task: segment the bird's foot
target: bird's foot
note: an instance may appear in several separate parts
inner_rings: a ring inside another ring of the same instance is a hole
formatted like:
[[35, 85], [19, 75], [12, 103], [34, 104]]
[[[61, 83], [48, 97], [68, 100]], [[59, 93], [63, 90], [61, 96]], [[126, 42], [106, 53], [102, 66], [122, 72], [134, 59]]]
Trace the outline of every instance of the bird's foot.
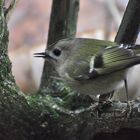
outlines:
[[112, 101], [108, 101], [104, 102], [97, 102], [92, 105], [91, 108], [94, 112], [94, 116], [96, 111], [96, 113], [97, 118], [100, 118], [103, 112], [104, 112], [110, 108], [111, 106], [112, 108]]
[[127, 101], [127, 105], [125, 111], [124, 110], [125, 115], [125, 119], [131, 118], [130, 117], [132, 110], [131, 102], [129, 101]]

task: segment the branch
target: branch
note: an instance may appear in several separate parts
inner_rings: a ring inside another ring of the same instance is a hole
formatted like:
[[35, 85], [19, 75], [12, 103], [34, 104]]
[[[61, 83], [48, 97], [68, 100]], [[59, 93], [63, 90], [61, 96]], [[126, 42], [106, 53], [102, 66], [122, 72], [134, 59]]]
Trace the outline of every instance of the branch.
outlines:
[[5, 9], [4, 15], [6, 18], [7, 19], [8, 19], [12, 12], [14, 8], [17, 4], [19, 0], [12, 0], [12, 1], [7, 9]]
[[119, 43], [134, 44], [137, 38], [139, 32], [140, 22], [140, 1], [138, 0], [129, 0], [129, 2], [125, 12], [124, 15], [123, 19], [117, 34], [115, 40], [118, 44]]
[[106, 7], [109, 11], [110, 12], [109, 16], [110, 14], [115, 22], [113, 23], [115, 23], [117, 27], [119, 27], [121, 19], [121, 15], [118, 10], [116, 4], [114, 0], [113, 1], [111, 0], [106, 0]]

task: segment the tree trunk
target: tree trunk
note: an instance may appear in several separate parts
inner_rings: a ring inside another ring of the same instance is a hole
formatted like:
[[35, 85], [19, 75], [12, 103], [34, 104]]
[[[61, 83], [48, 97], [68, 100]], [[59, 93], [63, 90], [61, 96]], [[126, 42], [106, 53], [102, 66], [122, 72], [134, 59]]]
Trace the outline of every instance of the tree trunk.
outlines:
[[[74, 37], [76, 33], [76, 27], [78, 14], [79, 8], [79, 0], [53, 0], [51, 16], [49, 29], [48, 42], [47, 47], [52, 44], [57, 42], [58, 40], [71, 37]], [[48, 93], [53, 95], [54, 93], [56, 94], [60, 93], [60, 80], [58, 83], [56, 79], [53, 79], [50, 77], [54, 76], [58, 76], [55, 71], [51, 65], [51, 64], [46, 61], [44, 65], [43, 74], [41, 79], [40, 92], [43, 93], [48, 94]]]

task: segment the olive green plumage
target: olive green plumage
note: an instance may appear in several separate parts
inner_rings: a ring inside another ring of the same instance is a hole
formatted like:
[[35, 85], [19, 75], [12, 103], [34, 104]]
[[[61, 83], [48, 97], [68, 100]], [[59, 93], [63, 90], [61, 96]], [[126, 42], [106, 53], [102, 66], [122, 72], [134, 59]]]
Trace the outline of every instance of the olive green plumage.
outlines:
[[[139, 57], [140, 50], [140, 46], [138, 45], [131, 46], [125, 45], [118, 45], [117, 43], [106, 41], [93, 39], [79, 38], [71, 38], [67, 39], [64, 39], [59, 41], [51, 46], [46, 52], [41, 54], [43, 58], [44, 56], [48, 61], [52, 63], [56, 70], [59, 74], [63, 81], [67, 84], [73, 89], [78, 91], [84, 94], [90, 94], [94, 95], [101, 94], [105, 94], [109, 92], [111, 92], [121, 87], [123, 80], [125, 79], [129, 69], [130, 68], [135, 65], [140, 63], [140, 55]], [[38, 55], [42, 53], [38, 53], [37, 53]]]

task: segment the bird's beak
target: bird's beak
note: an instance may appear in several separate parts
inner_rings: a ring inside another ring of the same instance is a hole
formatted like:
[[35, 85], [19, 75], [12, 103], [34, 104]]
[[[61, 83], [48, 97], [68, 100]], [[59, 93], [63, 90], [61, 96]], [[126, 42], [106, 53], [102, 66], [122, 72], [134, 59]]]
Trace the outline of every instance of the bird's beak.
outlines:
[[51, 56], [46, 52], [43, 52], [39, 53], [34, 53], [34, 57], [41, 57], [45, 59], [49, 59], [47, 60], [51, 59], [56, 61], [56, 59]]
[[34, 57], [38, 57], [47, 58], [51, 57], [45, 52], [40, 52], [42, 53], [34, 53]]

